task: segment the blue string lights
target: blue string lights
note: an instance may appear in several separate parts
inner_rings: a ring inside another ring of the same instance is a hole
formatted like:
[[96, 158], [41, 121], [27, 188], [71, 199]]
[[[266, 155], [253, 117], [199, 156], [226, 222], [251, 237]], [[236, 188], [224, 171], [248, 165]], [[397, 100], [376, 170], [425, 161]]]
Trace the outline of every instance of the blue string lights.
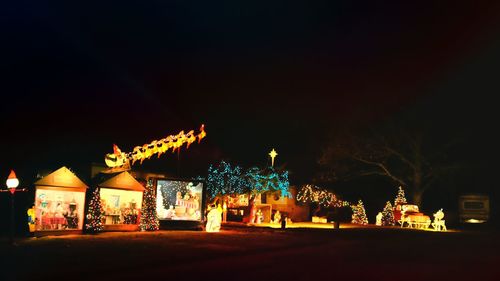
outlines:
[[222, 161], [216, 166], [210, 165], [208, 170], [207, 181], [207, 190], [210, 197], [214, 198], [220, 195], [239, 194], [245, 193], [250, 189], [244, 177], [242, 172], [242, 168], [238, 166], [232, 167], [228, 162]]
[[272, 167], [261, 169], [254, 167], [250, 168], [245, 171], [239, 166], [232, 167], [229, 163], [222, 161], [216, 166], [210, 165], [208, 170], [207, 183], [207, 189], [210, 197], [213, 198], [223, 195], [238, 194], [242, 194], [250, 192], [254, 194], [262, 193], [268, 191], [275, 192], [279, 191], [282, 196], [290, 197], [289, 186], [288, 171], [277, 171]]

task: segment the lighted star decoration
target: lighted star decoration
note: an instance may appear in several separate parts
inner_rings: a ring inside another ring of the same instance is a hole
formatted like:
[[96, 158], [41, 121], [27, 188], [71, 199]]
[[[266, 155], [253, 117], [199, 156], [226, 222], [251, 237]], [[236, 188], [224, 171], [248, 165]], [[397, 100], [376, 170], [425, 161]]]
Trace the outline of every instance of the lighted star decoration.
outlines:
[[272, 162], [272, 166], [274, 166], [274, 160], [277, 155], [278, 155], [274, 148], [273, 148], [271, 152], [268, 154], [271, 158]]

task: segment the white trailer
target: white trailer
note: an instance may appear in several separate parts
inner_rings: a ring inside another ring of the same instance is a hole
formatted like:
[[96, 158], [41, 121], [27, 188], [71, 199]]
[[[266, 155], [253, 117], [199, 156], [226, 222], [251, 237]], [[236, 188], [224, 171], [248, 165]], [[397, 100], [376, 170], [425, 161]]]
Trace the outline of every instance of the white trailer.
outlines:
[[461, 223], [486, 223], [489, 219], [490, 208], [489, 201], [489, 196], [481, 194], [469, 194], [460, 196], [459, 201], [459, 218]]

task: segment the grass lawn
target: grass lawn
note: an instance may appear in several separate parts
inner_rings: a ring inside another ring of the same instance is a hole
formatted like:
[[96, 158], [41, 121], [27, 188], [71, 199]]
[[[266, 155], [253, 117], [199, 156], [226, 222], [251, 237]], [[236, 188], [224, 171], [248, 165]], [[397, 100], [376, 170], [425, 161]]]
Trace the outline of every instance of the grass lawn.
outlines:
[[444, 280], [450, 277], [454, 280], [497, 280], [500, 273], [500, 244], [497, 233], [482, 231], [451, 231], [446, 233], [395, 228], [357, 228], [347, 225], [340, 229], [305, 229], [297, 228], [284, 230], [258, 227], [224, 227], [220, 233], [207, 233], [199, 231], [116, 232], [93, 235], [68, 235], [18, 239], [16, 246], [10, 246], [4, 238], [0, 245], [2, 260], [0, 266], [1, 280], [197, 280], [315, 280], [319, 277], [331, 280], [348, 278], [356, 280]]

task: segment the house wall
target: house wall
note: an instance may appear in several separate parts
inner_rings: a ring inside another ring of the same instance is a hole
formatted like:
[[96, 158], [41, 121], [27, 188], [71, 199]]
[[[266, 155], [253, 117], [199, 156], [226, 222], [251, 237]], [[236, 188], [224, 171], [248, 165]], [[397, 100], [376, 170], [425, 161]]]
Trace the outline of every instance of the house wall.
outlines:
[[269, 193], [266, 194], [266, 203], [272, 205], [273, 212], [278, 209], [282, 214], [287, 213], [289, 217], [292, 221], [309, 221], [309, 205], [303, 205], [297, 204], [296, 199], [295, 201], [296, 195], [296, 188], [291, 186], [290, 191], [291, 195], [290, 197], [278, 196], [277, 194]]

